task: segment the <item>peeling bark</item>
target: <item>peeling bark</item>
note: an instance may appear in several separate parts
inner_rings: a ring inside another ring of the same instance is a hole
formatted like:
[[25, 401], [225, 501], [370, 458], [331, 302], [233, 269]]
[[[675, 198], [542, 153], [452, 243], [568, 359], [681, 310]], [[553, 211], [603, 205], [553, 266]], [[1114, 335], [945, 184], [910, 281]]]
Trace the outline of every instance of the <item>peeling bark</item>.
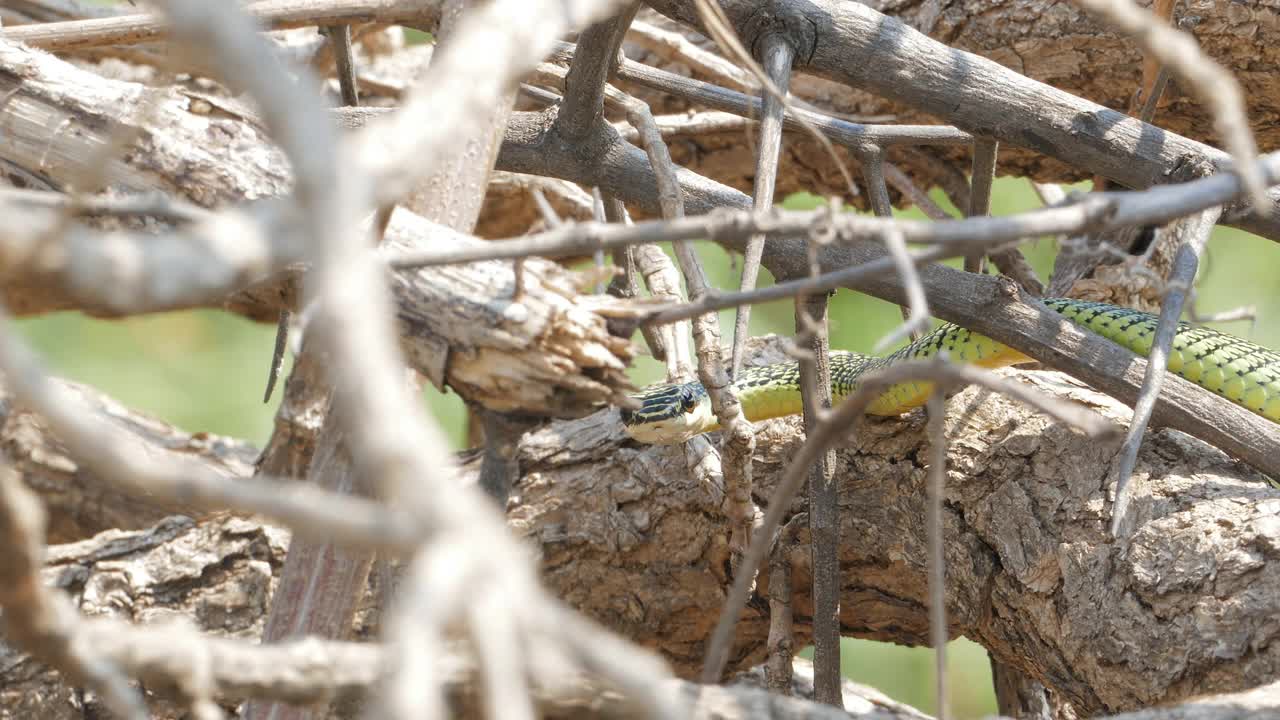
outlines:
[[[608, 317], [637, 317], [638, 309], [608, 296], [584, 296], [572, 273], [550, 262], [533, 258], [523, 264], [524, 295], [514, 301], [515, 276], [510, 262], [495, 261], [425, 269], [392, 275], [391, 288], [398, 302], [404, 348], [409, 364], [441, 388], [445, 383], [465, 398], [497, 411], [518, 411], [557, 417], [579, 415], [629, 386], [625, 373], [632, 356], [631, 342], [608, 332]], [[384, 248], [404, 249], [466, 242], [471, 237], [445, 229], [401, 210], [395, 211]]]

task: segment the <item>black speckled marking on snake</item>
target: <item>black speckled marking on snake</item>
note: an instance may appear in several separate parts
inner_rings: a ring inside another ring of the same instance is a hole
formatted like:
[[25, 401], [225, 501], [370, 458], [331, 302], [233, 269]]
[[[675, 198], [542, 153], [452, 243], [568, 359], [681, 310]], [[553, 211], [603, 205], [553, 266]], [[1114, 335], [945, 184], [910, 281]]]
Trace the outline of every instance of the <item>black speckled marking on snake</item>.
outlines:
[[[1280, 424], [1280, 353], [1214, 330], [1181, 323], [1172, 343], [1168, 370], [1269, 420]], [[904, 360], [931, 357], [945, 349], [954, 360], [991, 368], [1026, 362], [1029, 358], [1006, 345], [953, 324], [946, 324], [889, 356], [878, 357], [845, 351], [831, 351], [830, 360], [833, 401], [837, 402], [855, 391], [861, 374]], [[634, 439], [655, 444], [675, 443], [719, 428], [702, 385], [698, 383], [652, 385], [633, 397], [642, 404], [639, 410], [622, 412], [623, 425]], [[1044, 304], [1077, 324], [1145, 357], [1149, 354], [1157, 322], [1156, 315], [1096, 302], [1067, 299], [1046, 299]], [[748, 420], [755, 421], [801, 413], [798, 363], [783, 363], [745, 369], [733, 385]], [[890, 387], [868, 407], [869, 414], [896, 415], [925, 403], [931, 390], [931, 382], [904, 382]]]

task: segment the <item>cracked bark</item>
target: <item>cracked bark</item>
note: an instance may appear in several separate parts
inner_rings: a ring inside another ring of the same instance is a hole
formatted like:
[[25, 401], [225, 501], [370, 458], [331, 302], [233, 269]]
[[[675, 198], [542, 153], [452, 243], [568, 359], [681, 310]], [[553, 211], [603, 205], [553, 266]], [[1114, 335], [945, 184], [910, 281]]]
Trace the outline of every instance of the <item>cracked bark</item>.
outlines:
[[[968, 389], [948, 401], [949, 467], [946, 516], [950, 630], [984, 644], [999, 661], [1042, 682], [1082, 715], [1137, 708], [1212, 693], [1236, 691], [1271, 680], [1280, 670], [1279, 631], [1271, 620], [1280, 610], [1280, 494], [1249, 469], [1181, 432], [1150, 433], [1138, 463], [1137, 530], [1130, 541], [1116, 546], [1107, 535], [1109, 466], [1116, 446], [1098, 444], [1006, 400]], [[681, 675], [695, 675], [725, 592], [728, 545], [719, 489], [698, 484], [689, 476], [680, 453], [670, 448], [637, 446], [625, 440], [612, 412], [558, 423], [526, 436], [518, 451], [523, 478], [513, 489], [509, 521], [539, 551], [548, 587], [593, 618], [664, 654]], [[836, 452], [841, 528], [841, 546], [842, 634], [912, 644], [927, 642], [926, 550], [923, 525], [925, 433], [921, 414], [869, 421]], [[217, 618], [227, 630], [249, 634], [261, 615], [262, 594], [278, 561], [248, 552], [231, 562], [219, 553], [219, 533], [256, 548], [275, 548], [280, 535], [247, 520], [217, 517], [196, 525], [171, 520], [165, 527], [196, 533], [172, 568], [156, 576], [166, 594], [129, 586], [127, 567], [103, 559], [73, 573], [60, 565], [90, 545], [51, 549], [50, 561], [88, 610], [84, 597], [120, 597], [111, 607], [141, 621], [166, 616], [192, 602], [196, 619]], [[766, 503], [781, 470], [801, 441], [800, 420], [793, 418], [760, 424], [754, 470], [758, 502]], [[1016, 376], [1048, 392], [1085, 402], [1121, 422], [1129, 411], [1057, 373], [1023, 372]], [[732, 662], [740, 669], [764, 658], [769, 620], [762, 606], [748, 609], [740, 625]], [[806, 643], [811, 612], [809, 569], [797, 565], [793, 577], [796, 643]], [[10, 678], [51, 684], [27, 665]], [[471, 453], [466, 468], [474, 480], [480, 461]], [[114, 530], [105, 539], [133, 536]], [[21, 684], [0, 683], [21, 693]]]

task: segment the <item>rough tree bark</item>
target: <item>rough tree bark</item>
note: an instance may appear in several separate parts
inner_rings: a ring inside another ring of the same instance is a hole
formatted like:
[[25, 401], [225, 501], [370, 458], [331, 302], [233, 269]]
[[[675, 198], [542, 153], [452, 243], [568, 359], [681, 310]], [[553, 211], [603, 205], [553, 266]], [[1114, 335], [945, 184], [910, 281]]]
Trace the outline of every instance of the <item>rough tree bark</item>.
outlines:
[[[948, 401], [947, 547], [951, 633], [974, 638], [1000, 659], [1069, 699], [1081, 715], [1146, 706], [1210, 693], [1231, 692], [1267, 682], [1280, 671], [1273, 619], [1280, 610], [1280, 494], [1247, 468], [1183, 434], [1166, 430], [1149, 435], [1138, 464], [1137, 530], [1128, 542], [1114, 543], [1107, 534], [1109, 469], [1114, 445], [1100, 445], [1004, 399], [968, 389]], [[625, 441], [612, 412], [550, 426], [527, 437], [519, 450], [523, 477], [513, 492], [510, 524], [535, 544], [550, 588], [587, 614], [667, 656], [678, 674], [694, 675], [724, 597], [728, 554], [720, 488], [701, 486], [688, 475], [682, 455], [670, 448], [637, 446]], [[841, 482], [843, 634], [911, 644], [927, 643], [925, 541], [922, 521], [926, 453], [923, 418], [917, 413], [901, 419], [869, 420], [836, 453]], [[779, 474], [801, 440], [799, 422], [794, 419], [763, 424], [754, 467], [758, 502], [766, 504]], [[763, 657], [768, 626], [766, 605], [753, 603], [741, 618], [733, 658], [736, 668], [748, 667]], [[1017, 373], [1037, 388], [1086, 403], [1121, 422], [1129, 411], [1057, 373]], [[806, 640], [809, 578], [802, 565], [794, 574], [797, 647]], [[217, 519], [199, 524], [199, 533], [225, 533], [220, 524], [236, 522], [246, 536], [273, 537], [253, 522]], [[104, 581], [122, 593], [117, 608], [172, 598]], [[236, 568], [213, 554], [199, 554], [173, 571], [200, 578], [205, 564]], [[169, 585], [196, 598], [250, 595], [188, 582]], [[242, 612], [205, 599], [197, 617], [215, 607], [221, 618]], [[473, 453], [466, 465], [473, 477], [480, 461]], [[207, 546], [192, 540], [188, 554]]]

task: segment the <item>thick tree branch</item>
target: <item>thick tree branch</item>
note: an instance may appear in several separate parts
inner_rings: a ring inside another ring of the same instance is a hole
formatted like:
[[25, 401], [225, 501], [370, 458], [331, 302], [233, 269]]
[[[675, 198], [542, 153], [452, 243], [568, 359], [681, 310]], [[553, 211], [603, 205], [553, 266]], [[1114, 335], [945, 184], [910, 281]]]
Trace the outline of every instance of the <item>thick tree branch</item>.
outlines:
[[[770, 0], [770, 11], [810, 30], [811, 56], [799, 58], [797, 66], [823, 77], [867, 90], [946, 120], [967, 131], [1035, 151], [1136, 189], [1166, 182], [1170, 172], [1190, 159], [1225, 167], [1229, 157], [1220, 150], [1155, 127], [1017, 73], [983, 57], [941, 44], [894, 18], [884, 16], [864, 4], [826, 0]], [[762, 5], [751, 0], [722, 0], [722, 5], [747, 46], [759, 40], [767, 26], [756, 21]], [[1247, 230], [1280, 240], [1280, 214], [1273, 211], [1269, 217], [1236, 212], [1231, 218]], [[692, 4], [668, 0], [651, 0], [648, 4], [668, 16], [695, 27], [701, 26]], [[1268, 193], [1273, 207], [1280, 207], [1280, 190]]]
[[[1275, 542], [1280, 495], [1239, 464], [1178, 433], [1150, 432], [1137, 462], [1150, 492], [1134, 499], [1135, 533], [1118, 549], [1107, 533], [1109, 464], [1119, 441], [1092, 441], [1009, 400], [969, 389], [948, 401], [947, 432], [967, 439], [949, 445], [945, 522], [950, 631], [982, 642], [1002, 661], [1068, 697], [1083, 714], [1246, 688], [1273, 678], [1280, 667], [1274, 628], [1267, 620], [1280, 610], [1280, 560]], [[574, 606], [665, 654], [684, 675], [695, 673], [724, 595], [727, 523], [718, 493], [689, 474], [679, 449], [627, 443], [611, 412], [581, 420], [557, 424], [526, 437], [519, 454], [524, 476], [509, 516], [514, 526], [540, 549], [545, 583]], [[902, 419], [868, 420], [836, 450], [841, 525], [842, 633], [918, 645], [928, 638], [924, 513], [925, 418], [916, 412]], [[225, 518], [196, 525], [171, 523], [148, 533], [108, 533], [92, 543], [51, 549], [49, 577], [77, 593], [82, 605], [137, 577], [162, 587], [185, 587], [201, 578], [227, 586], [183, 595], [193, 617], [239, 635], [254, 633], [263, 616], [271, 572], [283, 559], [284, 536], [241, 519]], [[754, 471], [760, 500], [768, 500], [781, 472], [802, 441], [801, 420], [793, 418], [760, 424]], [[1013, 377], [1042, 391], [1087, 403], [1122, 423], [1128, 410], [1056, 373], [1016, 372]], [[765, 655], [768, 616], [750, 607], [739, 624], [734, 664], [753, 664]], [[806, 643], [811, 614], [809, 569], [799, 563], [793, 573], [796, 643]], [[133, 615], [148, 618], [150, 602], [165, 602], [166, 594], [138, 588]], [[28, 665], [0, 663], [25, 677], [41, 677]], [[192, 563], [168, 563], [175, 551], [196, 556]], [[464, 473], [473, 479], [479, 464], [473, 457]]]

